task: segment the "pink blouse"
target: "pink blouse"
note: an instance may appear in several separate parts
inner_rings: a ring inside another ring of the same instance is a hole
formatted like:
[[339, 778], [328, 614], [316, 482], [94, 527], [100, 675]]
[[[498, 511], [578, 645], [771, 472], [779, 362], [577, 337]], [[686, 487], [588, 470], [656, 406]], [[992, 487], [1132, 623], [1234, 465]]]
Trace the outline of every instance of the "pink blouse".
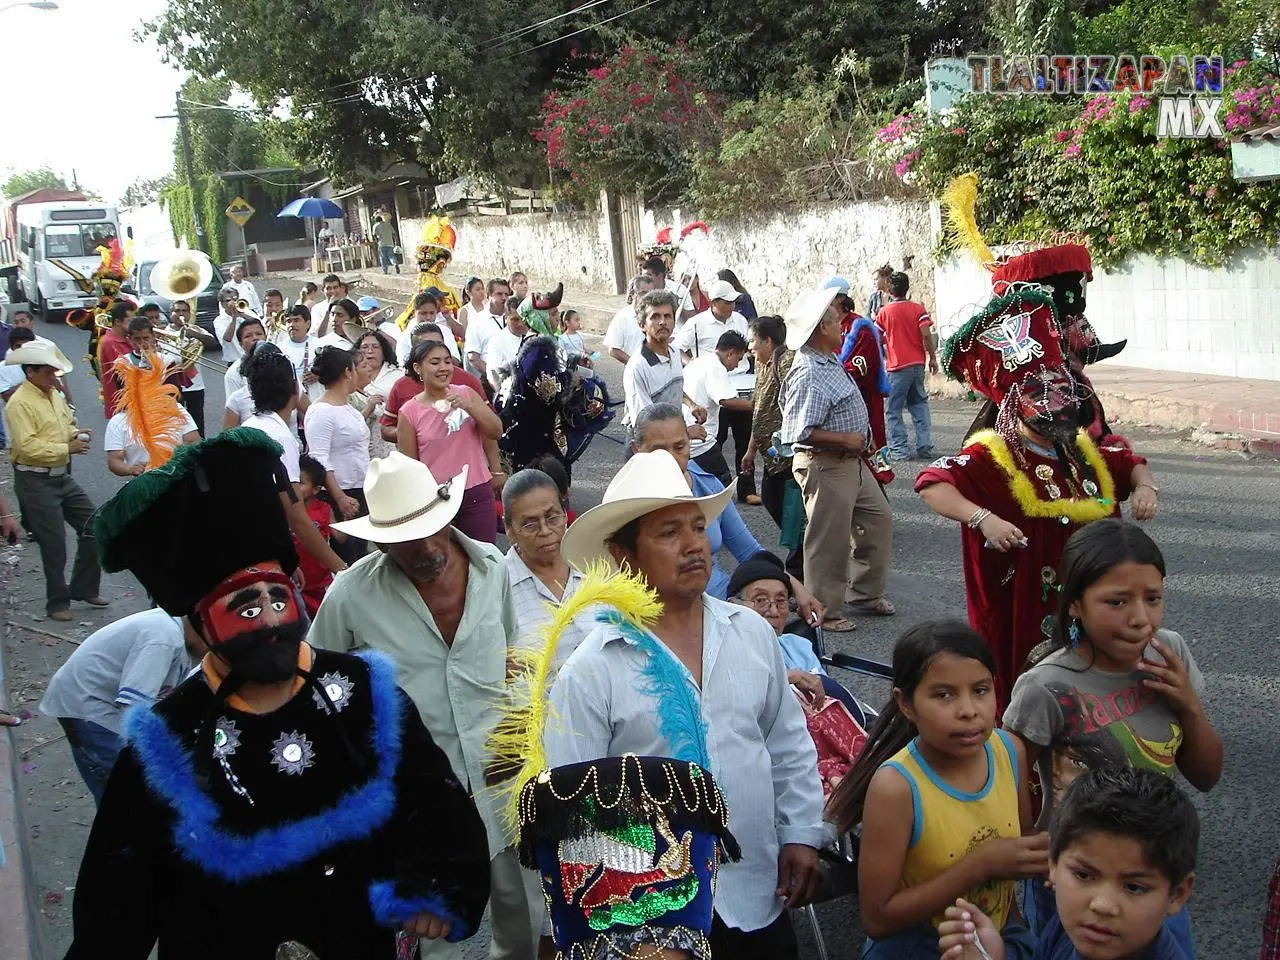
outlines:
[[[491, 482], [492, 478], [485, 453], [483, 439], [475, 420], [468, 415], [457, 432], [449, 434], [446, 424], [446, 415], [435, 409], [432, 404], [423, 404], [420, 393], [404, 403], [399, 410], [416, 432], [418, 459], [428, 467], [439, 483], [457, 475], [465, 464], [470, 468], [467, 482], [468, 488]], [[461, 393], [476, 395], [469, 387], [454, 384], [450, 388]]]

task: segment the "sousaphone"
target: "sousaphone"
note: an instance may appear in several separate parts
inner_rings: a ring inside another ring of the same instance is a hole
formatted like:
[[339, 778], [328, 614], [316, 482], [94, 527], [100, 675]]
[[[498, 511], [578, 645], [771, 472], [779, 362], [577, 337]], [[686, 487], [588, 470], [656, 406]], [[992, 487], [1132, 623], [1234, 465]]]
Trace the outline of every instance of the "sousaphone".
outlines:
[[207, 288], [213, 278], [213, 264], [209, 257], [201, 251], [183, 248], [155, 263], [150, 275], [149, 284], [156, 295], [168, 300], [186, 300], [196, 296]]

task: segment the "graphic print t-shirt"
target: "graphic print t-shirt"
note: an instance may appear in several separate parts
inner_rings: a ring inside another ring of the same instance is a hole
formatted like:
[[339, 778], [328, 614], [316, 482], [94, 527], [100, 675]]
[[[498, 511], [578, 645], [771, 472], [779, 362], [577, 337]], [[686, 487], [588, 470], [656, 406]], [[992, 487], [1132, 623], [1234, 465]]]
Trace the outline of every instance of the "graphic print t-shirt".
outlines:
[[[1046, 748], [1036, 763], [1045, 798], [1040, 823], [1046, 825], [1055, 803], [1069, 784], [1085, 770], [1106, 766], [1144, 767], [1172, 777], [1183, 732], [1178, 716], [1165, 697], [1144, 687], [1144, 672], [1113, 673], [1090, 667], [1074, 650], [1064, 649], [1054, 652], [1017, 679], [1002, 725], [1030, 742]], [[1173, 631], [1159, 630], [1156, 638], [1183, 661], [1196, 694], [1202, 694], [1204, 680], [1185, 640]], [[1149, 645], [1143, 658], [1161, 664], [1161, 656]]]

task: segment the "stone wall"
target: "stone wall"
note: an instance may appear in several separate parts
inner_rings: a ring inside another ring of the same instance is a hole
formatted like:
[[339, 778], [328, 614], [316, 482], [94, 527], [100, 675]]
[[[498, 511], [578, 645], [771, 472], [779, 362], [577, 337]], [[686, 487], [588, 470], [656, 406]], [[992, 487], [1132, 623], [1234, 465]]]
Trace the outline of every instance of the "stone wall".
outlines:
[[[1238, 255], [1224, 268], [1203, 268], [1182, 260], [1137, 255], [1108, 270], [1096, 270], [1087, 291], [1087, 316], [1105, 342], [1128, 338], [1127, 348], [1112, 362], [1125, 366], [1256, 379], [1280, 380], [1280, 257], [1276, 251], [1256, 251]], [[937, 320], [944, 335], [955, 329], [989, 294], [989, 278], [978, 266], [949, 260], [935, 271], [938, 291]]]
[[[570, 288], [612, 293], [614, 288], [612, 251], [604, 218], [594, 214], [568, 214], [535, 213], [498, 217], [471, 216], [452, 219], [459, 235], [451, 273], [465, 273], [486, 279], [520, 270], [529, 275], [536, 286], [562, 281]], [[422, 224], [405, 220], [405, 236], [418, 237]]]

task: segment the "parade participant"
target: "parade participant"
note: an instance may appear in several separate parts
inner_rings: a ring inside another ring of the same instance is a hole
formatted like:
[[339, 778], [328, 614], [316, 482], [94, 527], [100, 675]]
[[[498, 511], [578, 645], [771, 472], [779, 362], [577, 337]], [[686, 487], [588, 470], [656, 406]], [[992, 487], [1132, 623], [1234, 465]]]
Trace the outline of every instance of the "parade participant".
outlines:
[[355, 339], [364, 331], [358, 306], [352, 299], [342, 298], [329, 305], [326, 323], [329, 329], [327, 333], [321, 332], [315, 344], [316, 351], [328, 347], [336, 347], [349, 351], [353, 348]]
[[309, 369], [316, 350], [316, 337], [311, 333], [312, 319], [310, 310], [304, 305], [298, 304], [288, 310], [285, 321], [285, 331], [272, 341], [293, 364], [301, 393], [306, 399], [305, 403], [300, 401], [300, 407], [305, 415], [306, 405], [318, 398], [324, 390]]
[[576, 358], [578, 363], [589, 366], [593, 366], [591, 356], [588, 352], [581, 330], [582, 326], [582, 317], [578, 310], [569, 309], [562, 316], [562, 331], [559, 338], [559, 344], [561, 352], [566, 358]]
[[[258, 412], [249, 385], [254, 365], [259, 359], [270, 354], [282, 355], [278, 347], [264, 340], [260, 340], [250, 345], [249, 352], [239, 363], [238, 370], [245, 383], [227, 397], [224, 408], [223, 429], [231, 429], [245, 422]], [[286, 420], [291, 431], [298, 433], [298, 415], [304, 404], [304, 395], [299, 394], [296, 403], [292, 405]]]
[[[315, 304], [320, 288], [314, 281], [306, 281], [301, 288], [298, 301], [298, 305], [305, 306], [310, 310]], [[321, 236], [323, 236], [324, 230], [328, 227], [327, 222], [322, 229]]]
[[[388, 458], [371, 463], [366, 483], [369, 516], [334, 526], [349, 536], [370, 540], [379, 547], [334, 582], [319, 610], [310, 635], [312, 642], [331, 651], [367, 647], [392, 657], [401, 684], [413, 700], [428, 730], [446, 753], [455, 777], [475, 797], [485, 824], [491, 859], [490, 919], [493, 937], [489, 955], [494, 960], [532, 960], [544, 910], [536, 875], [523, 872], [514, 848], [515, 831], [502, 822], [495, 797], [485, 789], [486, 740], [506, 699], [507, 649], [519, 632], [510, 599], [501, 553], [490, 544], [475, 541], [451, 525], [462, 505], [469, 479], [466, 465], [455, 476], [435, 476], [426, 465], [394, 451]], [[459, 956], [432, 946], [426, 957]], [[428, 817], [440, 827], [450, 823], [431, 812]]]
[[870, 459], [878, 481], [882, 484], [890, 483], [895, 476], [889, 461], [885, 424], [884, 404], [891, 387], [886, 370], [880, 329], [873, 321], [857, 314], [853, 300], [848, 294], [848, 282], [841, 277], [833, 277], [824, 285], [839, 290], [836, 301], [843, 314], [841, 325], [843, 340], [838, 359], [857, 385], [867, 408], [870, 433]]
[[465, 331], [474, 316], [485, 312], [487, 305], [485, 283], [480, 277], [473, 276], [469, 278], [464, 288], [466, 300], [459, 310], [458, 321]]
[[669, 276], [670, 266], [664, 258], [654, 255], [645, 262], [643, 272], [650, 282], [654, 290], [670, 292], [677, 299], [677, 309], [676, 324], [681, 325], [697, 312], [688, 288]]
[[631, 356], [637, 353], [645, 340], [642, 317], [639, 309], [641, 298], [652, 289], [652, 281], [642, 274], [633, 280], [635, 295], [634, 299], [629, 298], [627, 303], [611, 319], [603, 339], [603, 344], [611, 357], [625, 367]]
[[495, 397], [495, 405], [500, 408], [510, 396], [516, 361], [525, 338], [531, 334], [530, 328], [521, 310], [524, 305], [513, 297], [507, 300], [503, 329], [496, 331], [487, 342], [484, 359], [486, 377]]
[[803, 582], [803, 550], [804, 522], [792, 523], [796, 531], [793, 540], [787, 537], [784, 505], [788, 500], [801, 505], [799, 512], [803, 512], [803, 498], [792, 474], [792, 457], [780, 451], [776, 437], [782, 427], [782, 412], [779, 400], [780, 387], [794, 361], [794, 352], [786, 348], [786, 326], [779, 316], [765, 316], [751, 322], [749, 344], [755, 358], [756, 380], [753, 396], [752, 436], [740, 464], [740, 472], [754, 474], [755, 457], [759, 454], [763, 462], [759, 499], [779, 529], [789, 550], [785, 565], [788, 573]]
[[545, 759], [551, 768], [630, 754], [683, 759], [718, 773], [729, 811], [728, 826], [742, 847], [743, 861], [723, 866], [717, 880], [710, 943], [712, 957], [788, 959], [797, 956], [795, 935], [784, 907], [800, 906], [814, 895], [819, 879], [817, 850], [824, 834], [816, 756], [799, 704], [789, 692], [781, 652], [771, 627], [753, 611], [706, 595], [712, 565], [706, 528], [731, 502], [731, 487], [709, 497], [695, 497], [674, 457], [664, 451], [634, 454], [609, 484], [601, 504], [583, 514], [565, 534], [561, 552], [578, 570], [603, 562], [641, 577], [662, 605], [641, 622], [619, 616], [598, 625], [561, 669], [549, 696], [555, 722], [544, 731]]
[[110, 320], [110, 329], [103, 334], [98, 344], [96, 368], [99, 376], [105, 417], [109, 420], [116, 410], [116, 398], [121, 384], [113, 369], [117, 359], [128, 354], [133, 349], [129, 339], [129, 326], [134, 317], [136, 308], [131, 302], [121, 301], [112, 305], [107, 314]]
[[101, 260], [98, 266], [88, 278], [58, 260], [51, 261], [62, 268], [75, 279], [77, 286], [85, 293], [97, 293], [100, 297], [93, 309], [73, 311], [68, 314], [67, 322], [89, 332], [87, 354], [95, 376], [101, 377], [101, 367], [97, 366], [99, 342], [104, 333], [104, 323], [113, 305], [121, 299], [121, 288], [128, 280], [132, 263], [131, 250], [121, 246], [119, 240], [113, 237], [107, 244], [96, 248]]
[[284, 313], [286, 306], [285, 299], [281, 290], [277, 288], [269, 288], [263, 293], [262, 304], [262, 314], [268, 321], [279, 317]]
[[239, 321], [235, 335], [236, 342], [239, 349], [239, 358], [230, 364], [224, 375], [224, 396], [227, 400], [245, 385], [244, 363], [254, 349], [254, 345], [267, 340], [265, 324], [256, 317], [245, 316]]
[[230, 366], [244, 355], [237, 338], [239, 329], [243, 321], [257, 316], [240, 309], [240, 295], [235, 285], [225, 284], [219, 291], [220, 312], [214, 321], [214, 330], [222, 352], [222, 360]]
[[505, 279], [492, 279], [487, 283], [488, 299], [488, 313], [474, 314], [467, 328], [464, 346], [465, 357], [470, 370], [482, 380], [487, 382], [487, 370], [484, 358], [491, 338], [499, 331], [505, 329], [505, 322], [507, 302], [511, 295], [510, 287]]
[[235, 288], [239, 298], [248, 301], [249, 310], [258, 315], [263, 315], [263, 304], [253, 283], [248, 280], [245, 266], [241, 263], [235, 263], [231, 268], [231, 280], [227, 285]]
[[[455, 363], [462, 365], [462, 355], [459, 351], [458, 340], [447, 318], [440, 314], [440, 293], [433, 288], [416, 294], [412, 302], [413, 312], [409, 329], [414, 329], [423, 323], [436, 325], [445, 335], [443, 339]], [[398, 338], [396, 342], [397, 362], [403, 367], [407, 361], [412, 347], [412, 341], [405, 330]]]
[[88, 635], [51, 678], [38, 708], [43, 715], [56, 718], [65, 732], [74, 762], [96, 805], [100, 807], [107, 780], [124, 745], [122, 734], [126, 711], [137, 704], [149, 704], [168, 694], [185, 678], [207, 649], [201, 636], [184, 617], [173, 616], [158, 608], [129, 615]]
[[[52, 620], [67, 622], [73, 619], [69, 606], [73, 599], [103, 608], [109, 604], [99, 593], [101, 571], [91, 526], [96, 507], [69, 473], [69, 456], [86, 453], [90, 448], [90, 431], [77, 426], [70, 408], [56, 386], [56, 377], [70, 373], [74, 368], [58, 348], [29, 343], [9, 352], [4, 364], [22, 368], [25, 379], [6, 401], [5, 416], [9, 429], [10, 453], [14, 468], [13, 485], [24, 523], [34, 536], [39, 547], [45, 581], [47, 614]], [[66, 541], [64, 525], [71, 526], [78, 539], [70, 586], [65, 581]]]
[[[279, 498], [278, 446], [255, 430], [234, 430], [179, 452], [166, 471], [145, 475], [104, 506], [95, 524], [108, 570], [130, 569], [164, 612], [187, 616], [210, 648], [198, 671], [153, 707], [132, 713], [124, 728], [128, 747], [120, 754], [89, 838], [77, 883], [70, 960], [100, 956], [143, 960], [157, 947], [160, 955], [213, 960], [276, 956], [278, 947], [297, 943], [321, 957], [394, 956], [405, 937], [462, 939], [476, 930], [487, 891], [487, 848], [476, 810], [394, 679], [394, 666], [380, 655], [352, 656], [315, 649], [306, 643], [307, 622], [290, 576], [297, 565]], [[213, 537], [178, 565], [156, 543], [194, 525], [220, 523], [231, 515], [242, 523], [236, 537]]]
[[[192, 309], [189, 301], [179, 299], [171, 304], [169, 321], [166, 328], [177, 333], [184, 338], [189, 337], [200, 342], [203, 348], [207, 349], [217, 347], [217, 338], [192, 321]], [[193, 366], [194, 373], [188, 385], [182, 388], [181, 399], [183, 404], [192, 418], [201, 437], [204, 438], [205, 387], [202, 365], [198, 363]]]
[[[159, 364], [164, 375], [164, 382], [172, 386], [180, 393], [183, 386], [190, 383], [194, 376], [194, 364], [184, 367], [181, 357], [162, 354], [156, 349], [155, 324], [150, 314], [144, 311], [130, 319], [128, 330], [130, 350], [123, 358], [132, 366], [149, 366], [153, 361]], [[119, 362], [112, 366], [119, 380]], [[159, 316], [158, 306], [153, 312]]]
[[[736, 330], [728, 330], [720, 336], [712, 351], [701, 354], [686, 364], [684, 369], [685, 393], [694, 403], [708, 411], [702, 427], [703, 437], [692, 441], [690, 452], [692, 460], [727, 486], [737, 475], [737, 471], [731, 471], [722, 448], [727, 435], [727, 418], [736, 417], [739, 424], [745, 414], [749, 437], [752, 400], [740, 398], [728, 375], [740, 367], [747, 352], [747, 339]], [[748, 441], [738, 437], [735, 429], [735, 452], [744, 453], [748, 448]]]
[[[443, 294], [442, 311], [455, 316], [461, 305], [456, 294], [443, 278], [443, 272], [452, 259], [458, 233], [446, 217], [433, 215], [424, 223], [419, 242], [415, 250], [415, 257], [419, 268], [418, 287], [419, 291], [434, 287]], [[396, 319], [401, 331], [408, 327], [412, 311], [411, 305]]]
[[912, 454], [903, 417], [904, 408], [910, 411], [915, 432], [915, 457], [928, 460], [934, 456], [931, 433], [931, 416], [925, 384], [926, 358], [928, 372], [938, 374], [937, 337], [932, 321], [923, 305], [906, 299], [909, 289], [909, 278], [904, 272], [895, 272], [888, 280], [889, 301], [877, 311], [875, 322], [883, 334], [885, 350], [885, 368], [888, 374], [890, 388], [885, 410], [890, 458], [897, 460], [909, 460]]
[[179, 402], [179, 389], [164, 379], [164, 359], [156, 353], [147, 353], [136, 363], [125, 357], [117, 360], [113, 371], [122, 384], [118, 399], [118, 409], [106, 426], [103, 444], [109, 470], [115, 475], [131, 478], [166, 464], [179, 445], [199, 442], [199, 434], [189, 413]]
[[[555, 337], [559, 335], [561, 327], [559, 320], [559, 307], [563, 299], [564, 287], [562, 282], [550, 293], [536, 293], [521, 296], [515, 289], [515, 281], [513, 277], [513, 300], [518, 306], [517, 312], [528, 328], [538, 335]], [[524, 284], [527, 289], [528, 282], [526, 277]]]
[[[727, 281], [717, 280], [708, 285], [707, 294], [710, 301], [709, 308], [686, 321], [673, 339], [673, 345], [680, 350], [686, 363], [700, 356], [714, 352], [717, 344], [725, 332], [737, 331], [745, 340], [749, 332], [747, 320], [735, 309], [741, 294]], [[746, 371], [745, 361], [740, 370]]]
[[[341, 348], [320, 346], [311, 368], [324, 388], [322, 396], [308, 408], [306, 420], [308, 452], [326, 468], [326, 493], [329, 500], [345, 520], [366, 513], [363, 486], [369, 464], [369, 426], [364, 416], [350, 405], [349, 399], [357, 384], [355, 352]], [[366, 550], [365, 542], [349, 537], [337, 552], [349, 565], [363, 556]]]
[[441, 342], [427, 341], [415, 347], [411, 357], [411, 365], [421, 391], [402, 405], [398, 413], [397, 448], [403, 455], [420, 461], [438, 476], [453, 476], [466, 469], [470, 480], [452, 523], [474, 541], [492, 543], [496, 540], [495, 497], [485, 440], [496, 441], [502, 434], [502, 422], [479, 394], [467, 387], [451, 385], [454, 368]]
[[349, 285], [342, 278], [335, 274], [327, 274], [322, 281], [322, 287], [324, 299], [312, 305], [312, 331], [318, 339], [327, 335], [330, 331], [330, 313], [333, 305], [349, 297]]
[[794, 451], [793, 475], [802, 492], [807, 521], [804, 543], [804, 567], [808, 583], [827, 613], [823, 628], [835, 632], [850, 632], [855, 625], [840, 614], [846, 599], [856, 612], [887, 617], [896, 611], [884, 593], [892, 552], [892, 513], [887, 499], [865, 455], [869, 428], [865, 404], [858, 389], [834, 355], [841, 342], [836, 290], [828, 288], [803, 294], [791, 304], [786, 315], [787, 347], [796, 354], [779, 394], [784, 417], [780, 432], [781, 443]]
[[[407, 349], [405, 360], [401, 365], [403, 374], [393, 385], [387, 397], [379, 423], [382, 438], [392, 443], [396, 442], [398, 413], [406, 400], [421, 392], [421, 384], [414, 379], [415, 373], [409, 359], [413, 347], [429, 339], [442, 343], [448, 348], [448, 340], [438, 324], [424, 322], [417, 324], [401, 342]], [[455, 359], [454, 367], [451, 377], [451, 384], [468, 386], [478, 394], [485, 395], [485, 391], [479, 380], [459, 366]]]
[[832, 793], [826, 815], [845, 833], [861, 823], [858, 886], [861, 921], [868, 938], [862, 954], [864, 960], [930, 960], [938, 954], [936, 925], [959, 896], [979, 904], [1007, 940], [1027, 936], [1018, 916], [1014, 881], [1044, 875], [1048, 866], [1048, 836], [1022, 834], [1032, 827], [1025, 757], [1019, 740], [996, 728], [997, 712], [993, 678], [995, 662], [980, 636], [962, 622], [941, 620], [917, 624], [896, 641], [893, 652], [894, 688], [853, 768]]
[[949, 375], [991, 400], [999, 408], [995, 429], [973, 434], [958, 455], [937, 460], [918, 475], [915, 489], [934, 512], [961, 523], [966, 596], [970, 623], [984, 635], [995, 656], [998, 700], [1002, 708], [1030, 650], [1046, 637], [1056, 608], [1057, 568], [1066, 541], [1079, 526], [1119, 513], [1120, 502], [1133, 496], [1133, 519], [1148, 520], [1157, 512], [1157, 489], [1144, 459], [1130, 452], [1127, 442], [1106, 438], [1098, 445], [1078, 425], [1078, 399], [1059, 346], [1051, 296], [1037, 289], [1021, 288], [992, 301], [947, 341], [941, 365]]
[[512, 294], [516, 298], [518, 302], [522, 302], [529, 296], [529, 278], [524, 272], [517, 270], [510, 273], [508, 280], [511, 288]]

